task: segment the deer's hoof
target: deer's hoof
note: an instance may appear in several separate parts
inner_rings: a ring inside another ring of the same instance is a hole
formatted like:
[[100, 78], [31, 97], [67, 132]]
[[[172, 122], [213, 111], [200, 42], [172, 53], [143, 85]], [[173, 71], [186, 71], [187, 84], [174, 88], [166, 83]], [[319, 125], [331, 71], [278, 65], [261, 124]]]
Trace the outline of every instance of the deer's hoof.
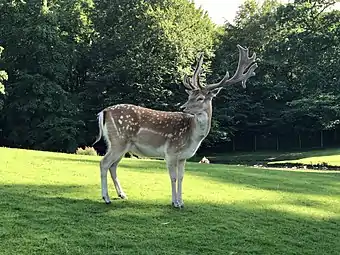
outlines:
[[124, 193], [122, 193], [117, 196], [122, 199], [127, 199], [127, 195]]
[[184, 208], [184, 203], [174, 202], [172, 202], [172, 206], [175, 208], [180, 208], [178, 209]]
[[106, 204], [110, 204], [111, 202], [109, 198], [103, 197], [102, 198], [105, 202]]

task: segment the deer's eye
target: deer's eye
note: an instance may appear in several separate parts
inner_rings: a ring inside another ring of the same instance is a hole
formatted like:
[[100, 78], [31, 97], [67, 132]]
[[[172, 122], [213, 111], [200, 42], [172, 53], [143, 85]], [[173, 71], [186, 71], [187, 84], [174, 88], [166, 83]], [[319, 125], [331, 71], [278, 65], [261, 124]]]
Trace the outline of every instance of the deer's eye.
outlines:
[[202, 97], [201, 97], [197, 98], [198, 103], [199, 102], [201, 102], [205, 99]]

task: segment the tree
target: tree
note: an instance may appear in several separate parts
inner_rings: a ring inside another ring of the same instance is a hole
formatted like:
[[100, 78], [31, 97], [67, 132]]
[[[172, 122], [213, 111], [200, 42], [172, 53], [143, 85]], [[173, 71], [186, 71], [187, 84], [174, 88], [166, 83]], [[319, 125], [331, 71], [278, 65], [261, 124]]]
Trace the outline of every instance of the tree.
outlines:
[[[2, 82], [7, 80], [8, 79], [8, 75], [7, 74], [4, 70], [0, 70], [0, 93], [3, 94], [5, 93], [5, 88], [3, 83]], [[0, 61], [1, 59], [1, 55], [4, 48], [0, 46]], [[0, 104], [0, 108], [1, 110], [1, 106]]]
[[202, 10], [195, 9], [194, 4], [184, 0], [160, 0], [148, 1], [136, 0], [114, 1], [102, 0], [95, 2], [94, 12], [92, 16], [95, 32], [93, 39], [91, 58], [91, 66], [86, 83], [86, 87], [82, 94], [87, 104], [84, 109], [86, 122], [89, 130], [87, 137], [89, 142], [93, 141], [97, 128], [95, 116], [102, 108], [119, 103], [130, 103], [162, 110], [179, 110], [178, 106], [187, 96], [184, 92], [184, 88], [181, 84], [184, 73], [189, 73], [198, 52], [203, 51], [207, 61], [211, 58], [216, 37], [216, 27]]
[[239, 52], [235, 51], [237, 43], [250, 48], [251, 53], [256, 51], [259, 67], [256, 71], [256, 76], [251, 79], [247, 84], [247, 88], [244, 89], [237, 85], [223, 90], [216, 100], [214, 109], [216, 128], [211, 132], [216, 138], [215, 143], [219, 141], [229, 141], [231, 136], [237, 132], [247, 132], [252, 134], [262, 131], [268, 126], [270, 121], [266, 115], [267, 109], [263, 101], [268, 95], [269, 91], [263, 89], [263, 79], [266, 79], [266, 71], [272, 67], [262, 57], [265, 46], [273, 36], [274, 32], [272, 26], [275, 22], [274, 18], [270, 16], [278, 8], [279, 4], [275, 1], [266, 1], [260, 6], [256, 1], [250, 0], [244, 3], [240, 8], [233, 24], [227, 22], [224, 27], [224, 31], [220, 39], [221, 43], [216, 51], [216, 55], [212, 63], [212, 71], [208, 76], [211, 81], [215, 81], [221, 79], [227, 70], [233, 72], [236, 68]]
[[[246, 1], [239, 11], [234, 24], [226, 23], [221, 45], [217, 51], [212, 67], [217, 79], [224, 75], [226, 67], [234, 66], [237, 60], [233, 51], [237, 43], [247, 46], [257, 53], [259, 66], [257, 74], [249, 83], [245, 91], [236, 87], [231, 88], [221, 93], [229, 100], [218, 99], [216, 106], [217, 112], [216, 118], [220, 125], [220, 130], [227, 131], [231, 128], [247, 134], [256, 133], [279, 135], [309, 130], [318, 131], [320, 128], [334, 126], [338, 118], [337, 111], [334, 107], [339, 93], [339, 78], [336, 68], [339, 62], [339, 29], [337, 25], [339, 21], [339, 11], [324, 11], [335, 1], [299, 1], [289, 4], [279, 4], [275, 1], [267, 1], [260, 5], [253, 1]], [[315, 125], [310, 125], [308, 114], [319, 118]], [[321, 98], [327, 102], [319, 111]], [[327, 121], [322, 115], [327, 114]], [[325, 120], [322, 125], [319, 120]], [[317, 113], [310, 112], [318, 109]], [[230, 56], [229, 60], [224, 56]], [[298, 119], [300, 124], [295, 123]], [[209, 77], [214, 80], [214, 76]]]
[[[73, 152], [77, 148], [80, 132], [84, 125], [83, 121], [79, 118], [79, 104], [76, 96], [72, 93], [74, 85], [74, 70], [77, 59], [77, 44], [80, 34], [76, 34], [80, 17], [67, 22], [60, 22], [64, 17], [61, 11], [64, 1], [57, 2], [39, 1], [35, 0], [27, 2], [19, 1], [2, 1], [0, 5], [2, 9], [1, 24], [8, 24], [0, 27], [0, 34], [6, 49], [4, 57], [4, 65], [8, 71], [10, 77], [8, 81], [6, 102], [3, 112], [2, 124], [4, 141], [5, 145], [28, 148]], [[74, 6], [81, 1], [73, 1]], [[73, 8], [68, 11], [73, 12]]]
[[198, 51], [205, 51], [208, 60], [213, 50], [216, 30], [214, 25], [203, 11], [195, 9], [194, 4], [183, 0], [153, 1], [132, 0], [118, 1], [102, 1], [80, 0], [64, 1], [58, 0], [44, 1], [34, 0], [29, 2], [0, 0], [1, 18], [0, 35], [6, 48], [4, 63], [10, 77], [7, 87], [6, 105], [0, 123], [4, 126], [2, 143], [8, 146], [65, 151], [72, 152], [76, 147], [92, 143], [97, 132], [96, 113], [104, 107], [119, 102], [134, 103], [154, 108], [171, 110], [178, 109], [177, 103], [181, 102], [180, 96], [186, 96], [180, 83], [184, 73], [189, 72]]
[[[4, 103], [3, 97], [5, 94], [5, 88], [3, 82], [8, 80], [8, 76], [6, 72], [7, 71], [1, 70], [0, 71], [0, 111], [2, 110]], [[0, 62], [1, 60], [1, 55], [4, 48], [0, 46]], [[0, 129], [1, 131], [3, 130], [1, 129]]]

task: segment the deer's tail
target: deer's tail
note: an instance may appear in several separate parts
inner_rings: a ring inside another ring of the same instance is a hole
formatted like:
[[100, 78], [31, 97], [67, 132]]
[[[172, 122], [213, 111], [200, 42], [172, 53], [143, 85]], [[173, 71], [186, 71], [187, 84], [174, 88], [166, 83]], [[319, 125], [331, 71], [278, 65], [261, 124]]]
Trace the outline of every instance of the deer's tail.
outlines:
[[102, 137], [103, 136], [104, 120], [104, 111], [100, 111], [102, 112], [99, 112], [97, 116], [98, 116], [98, 121], [99, 133], [95, 141], [92, 145], [92, 146], [98, 142]]

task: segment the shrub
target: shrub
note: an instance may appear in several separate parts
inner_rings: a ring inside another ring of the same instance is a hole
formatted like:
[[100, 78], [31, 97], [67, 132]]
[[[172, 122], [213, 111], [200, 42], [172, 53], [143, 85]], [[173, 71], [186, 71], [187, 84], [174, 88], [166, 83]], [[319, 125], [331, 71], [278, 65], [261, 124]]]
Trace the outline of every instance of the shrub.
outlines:
[[81, 148], [82, 147], [77, 148], [76, 153], [76, 154], [81, 155], [85, 155], [96, 156], [98, 155], [96, 150], [92, 147], [87, 147], [86, 145], [85, 149]]

